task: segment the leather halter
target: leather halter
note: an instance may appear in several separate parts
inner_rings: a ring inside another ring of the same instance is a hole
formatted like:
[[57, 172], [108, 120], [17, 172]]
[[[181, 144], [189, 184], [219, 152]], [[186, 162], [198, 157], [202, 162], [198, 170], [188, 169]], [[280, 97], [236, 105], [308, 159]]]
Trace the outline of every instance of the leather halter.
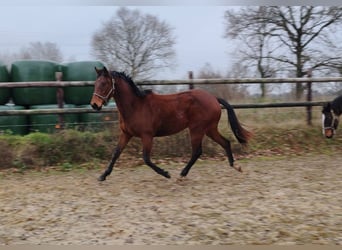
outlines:
[[101, 95], [95, 92], [94, 91], [93, 96], [96, 96], [100, 98], [104, 103], [105, 104], [107, 104], [109, 100], [110, 96], [114, 91], [115, 89], [114, 84], [115, 82], [113, 78], [112, 80], [112, 86], [108, 93], [104, 96]]
[[334, 113], [335, 112], [331, 112], [332, 116], [332, 118], [330, 126], [324, 126], [324, 123], [325, 115], [323, 115], [322, 120], [323, 133], [324, 135], [324, 131], [327, 129], [331, 129], [333, 134], [335, 134], [336, 127], [335, 126], [335, 121], [339, 119], [338, 118]]

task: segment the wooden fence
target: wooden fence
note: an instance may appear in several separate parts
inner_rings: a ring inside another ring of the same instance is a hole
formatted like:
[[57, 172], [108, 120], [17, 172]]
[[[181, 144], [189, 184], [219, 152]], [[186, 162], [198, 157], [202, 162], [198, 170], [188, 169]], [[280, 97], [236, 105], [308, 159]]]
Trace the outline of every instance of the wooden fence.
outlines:
[[[142, 86], [154, 86], [187, 85], [192, 86], [201, 85], [224, 84], [228, 84], [232, 85], [237, 84], [258, 84], [263, 83], [268, 84], [291, 83], [306, 83], [310, 86], [309, 90], [311, 90], [311, 83], [320, 84], [334, 82], [342, 82], [342, 77], [328, 77], [326, 78], [246, 78], [208, 79], [199, 79], [177, 80], [162, 80], [140, 81], [136, 81], [137, 85]], [[34, 110], [30, 109], [24, 110], [12, 110], [0, 111], [0, 116], [9, 115], [24, 115], [47, 114], [59, 114], [82, 113], [109, 112], [113, 112], [113, 108], [104, 108], [100, 111], [96, 111], [90, 108], [65, 108], [63, 109], [60, 108], [56, 109], [38, 109]], [[233, 108], [239, 109], [258, 108], [270, 108], [293, 107], [307, 107], [308, 115], [307, 120], [308, 124], [311, 124], [311, 106], [322, 106], [325, 102], [315, 102], [311, 100], [312, 93], [308, 90], [308, 101], [304, 102], [269, 103], [236, 104], [232, 104]], [[3, 82], [0, 84], [0, 88], [12, 88], [35, 87], [57, 87], [61, 89], [64, 87], [90, 86], [94, 85], [94, 82], [84, 81], [61, 81], [42, 82]]]

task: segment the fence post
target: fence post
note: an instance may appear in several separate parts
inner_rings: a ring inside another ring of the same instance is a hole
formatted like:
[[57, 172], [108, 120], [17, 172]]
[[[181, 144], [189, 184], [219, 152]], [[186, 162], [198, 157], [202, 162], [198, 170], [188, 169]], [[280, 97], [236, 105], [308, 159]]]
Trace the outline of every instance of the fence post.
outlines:
[[[56, 96], [57, 100], [58, 108], [63, 108], [64, 106], [64, 91], [62, 87], [58, 87], [57, 89]], [[64, 115], [62, 114], [58, 114], [58, 124], [56, 124], [55, 128], [58, 129], [63, 129], [64, 127]], [[60, 82], [61, 80], [62, 82], [63, 73], [61, 72], [55, 72], [56, 81]]]
[[[310, 102], [312, 101], [312, 84], [311, 80], [308, 80], [307, 85], [307, 101]], [[307, 125], [311, 126], [312, 124], [312, 106], [308, 106], [306, 107], [307, 111]], [[312, 68], [309, 68], [307, 72], [307, 77], [310, 78], [312, 77]]]
[[[193, 80], [193, 71], [188, 71], [188, 78], [189, 80]], [[189, 89], [194, 89], [194, 85], [192, 81], [189, 85]]]

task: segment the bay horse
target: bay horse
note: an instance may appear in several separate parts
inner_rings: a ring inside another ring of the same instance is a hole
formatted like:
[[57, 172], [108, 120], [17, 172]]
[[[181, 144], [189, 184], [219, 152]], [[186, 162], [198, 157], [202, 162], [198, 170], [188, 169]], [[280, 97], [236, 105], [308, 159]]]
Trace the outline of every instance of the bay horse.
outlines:
[[113, 97], [116, 103], [119, 113], [120, 121], [120, 131], [119, 140], [112, 157], [106, 169], [98, 179], [100, 181], [104, 181], [107, 176], [111, 174], [114, 165], [125, 147], [132, 137], [137, 137], [141, 138], [143, 149], [143, 159], [146, 165], [150, 167], [157, 173], [169, 179], [170, 177], [169, 173], [156, 165], [150, 160], [150, 155], [152, 147], [153, 137], [172, 135], [188, 128], [190, 133], [192, 152], [191, 158], [179, 175], [185, 178], [193, 165], [202, 153], [202, 140], [205, 134], [225, 149], [231, 167], [239, 171], [242, 171], [240, 167], [235, 166], [230, 144], [230, 141], [223, 137], [218, 131], [218, 124], [221, 114], [221, 103], [227, 110], [230, 126], [235, 136], [240, 143], [245, 144], [252, 137], [252, 133], [242, 127], [239, 122], [233, 109], [228, 102], [220, 98], [217, 98], [207, 92], [197, 89], [187, 91], [173, 94], [161, 95], [155, 93], [150, 90], [140, 90], [130, 77], [123, 72], [109, 71], [104, 67], [98, 70], [95, 66], [97, 77], [94, 86], [94, 92], [90, 103], [93, 109], [99, 110]]
[[342, 113], [342, 95], [341, 95], [337, 97], [332, 101], [327, 103], [323, 106], [322, 113], [322, 123], [323, 135], [324, 135], [328, 138], [332, 138], [334, 135], [339, 123], [339, 117]]

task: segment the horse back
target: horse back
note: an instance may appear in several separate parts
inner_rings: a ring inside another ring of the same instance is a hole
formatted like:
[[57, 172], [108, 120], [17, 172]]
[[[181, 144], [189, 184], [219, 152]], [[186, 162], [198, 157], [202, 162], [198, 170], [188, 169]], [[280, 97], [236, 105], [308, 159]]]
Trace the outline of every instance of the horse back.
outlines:
[[149, 95], [147, 98], [152, 112], [158, 111], [163, 114], [169, 116], [173, 114], [177, 116], [177, 114], [182, 113], [190, 115], [193, 113], [214, 113], [221, 112], [221, 109], [216, 97], [205, 91], [198, 89], [194, 89], [196, 90], [191, 90], [177, 93], [164, 95], [154, 94]]
[[148, 107], [148, 111], [152, 125], [156, 132], [155, 135], [158, 136], [170, 135], [178, 132], [188, 127], [201, 126], [207, 126], [208, 123], [217, 123], [220, 118], [221, 113], [221, 109], [219, 104], [214, 96], [205, 91], [196, 89], [197, 90], [191, 90], [174, 94], [165, 95], [151, 94], [146, 97], [146, 104]]

